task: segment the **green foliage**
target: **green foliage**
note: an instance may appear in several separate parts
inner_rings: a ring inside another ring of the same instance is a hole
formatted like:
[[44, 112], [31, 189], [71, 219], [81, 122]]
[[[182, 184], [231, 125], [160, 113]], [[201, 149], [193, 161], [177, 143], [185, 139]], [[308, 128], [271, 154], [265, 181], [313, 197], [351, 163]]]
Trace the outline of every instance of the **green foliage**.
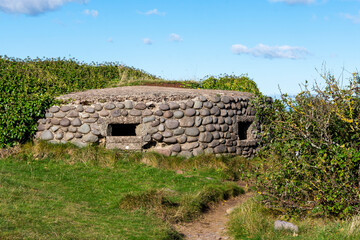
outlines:
[[240, 76], [223, 74], [217, 77], [213, 76], [207, 77], [205, 80], [201, 81], [201, 88], [208, 89], [212, 89], [229, 90], [254, 93], [259, 93], [256, 83], [252, 80], [246, 75], [242, 75]]
[[263, 148], [260, 155], [263, 159], [263, 171], [258, 180], [258, 186], [268, 206], [283, 210], [287, 213], [307, 214], [325, 216], [338, 216], [344, 218], [360, 211], [359, 191], [360, 137], [359, 123], [360, 119], [360, 89], [355, 77], [349, 81], [349, 85], [341, 88], [339, 82], [330, 74], [322, 75], [327, 85], [322, 89], [315, 84], [311, 92], [306, 84], [304, 90], [293, 98], [283, 94], [281, 99], [269, 104], [260, 96], [257, 103], [259, 118], [263, 123], [262, 136]]
[[63, 94], [75, 91], [113, 86], [118, 83], [119, 79], [129, 78], [133, 79], [142, 78], [155, 78], [155, 77], [136, 69], [122, 66], [116, 63], [112, 63], [96, 64], [98, 63], [87, 64], [79, 62], [73, 59], [32, 59], [28, 58], [24, 60], [0, 56], [0, 148], [7, 146], [11, 146], [18, 142], [23, 142], [32, 137], [36, 130], [36, 121], [43, 116], [46, 109], [54, 103], [54, 97]]

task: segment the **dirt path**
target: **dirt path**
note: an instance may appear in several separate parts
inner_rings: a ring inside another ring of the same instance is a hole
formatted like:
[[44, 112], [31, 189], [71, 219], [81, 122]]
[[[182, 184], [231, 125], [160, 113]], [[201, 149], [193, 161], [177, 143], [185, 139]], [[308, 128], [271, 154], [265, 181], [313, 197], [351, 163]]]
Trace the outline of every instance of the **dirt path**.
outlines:
[[239, 196], [220, 203], [212, 208], [200, 219], [195, 222], [187, 223], [183, 223], [175, 226], [176, 230], [184, 235], [186, 240], [219, 240], [230, 239], [226, 233], [226, 222], [228, 221], [227, 210], [232, 208], [240, 204], [250, 197], [251, 193], [249, 192]]

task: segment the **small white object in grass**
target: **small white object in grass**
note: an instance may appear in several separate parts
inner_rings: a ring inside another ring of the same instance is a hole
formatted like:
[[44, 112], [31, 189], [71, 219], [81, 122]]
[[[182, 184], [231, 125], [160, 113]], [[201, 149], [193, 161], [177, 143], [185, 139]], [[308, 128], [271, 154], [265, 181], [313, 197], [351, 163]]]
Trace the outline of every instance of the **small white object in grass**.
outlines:
[[125, 149], [128, 150], [129, 148], [129, 146], [126, 146]]
[[298, 226], [289, 222], [284, 221], [276, 220], [274, 224], [275, 231], [276, 230], [288, 230], [294, 232], [294, 233], [298, 233], [299, 230]]

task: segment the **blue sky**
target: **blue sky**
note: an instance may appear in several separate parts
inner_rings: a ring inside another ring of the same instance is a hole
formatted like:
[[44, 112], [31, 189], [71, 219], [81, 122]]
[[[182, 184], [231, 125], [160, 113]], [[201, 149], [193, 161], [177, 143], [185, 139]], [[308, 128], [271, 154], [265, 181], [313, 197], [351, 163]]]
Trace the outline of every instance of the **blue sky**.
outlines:
[[72, 57], [85, 62], [95, 62], [114, 61], [141, 69], [169, 80], [199, 80], [207, 75], [230, 74], [246, 74], [257, 83], [261, 91], [269, 95], [279, 94], [278, 86], [286, 93], [293, 94], [300, 91], [299, 84], [316, 80], [321, 83], [321, 79], [317, 70], [321, 73], [324, 66], [337, 77], [350, 78], [351, 73], [359, 70], [360, 62], [360, 0], [175, 0], [39, 0], [0, 0], [0, 55], [23, 58], [28, 57]]

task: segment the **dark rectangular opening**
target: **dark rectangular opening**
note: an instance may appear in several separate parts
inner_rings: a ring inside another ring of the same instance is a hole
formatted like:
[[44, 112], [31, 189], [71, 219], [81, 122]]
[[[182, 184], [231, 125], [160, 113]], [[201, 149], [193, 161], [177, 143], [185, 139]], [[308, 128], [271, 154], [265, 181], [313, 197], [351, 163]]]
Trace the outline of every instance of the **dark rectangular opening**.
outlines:
[[245, 140], [249, 138], [248, 133], [249, 128], [252, 123], [253, 122], [238, 122], [238, 135], [240, 140]]
[[107, 130], [107, 136], [136, 136], [136, 128], [138, 124], [109, 124]]

